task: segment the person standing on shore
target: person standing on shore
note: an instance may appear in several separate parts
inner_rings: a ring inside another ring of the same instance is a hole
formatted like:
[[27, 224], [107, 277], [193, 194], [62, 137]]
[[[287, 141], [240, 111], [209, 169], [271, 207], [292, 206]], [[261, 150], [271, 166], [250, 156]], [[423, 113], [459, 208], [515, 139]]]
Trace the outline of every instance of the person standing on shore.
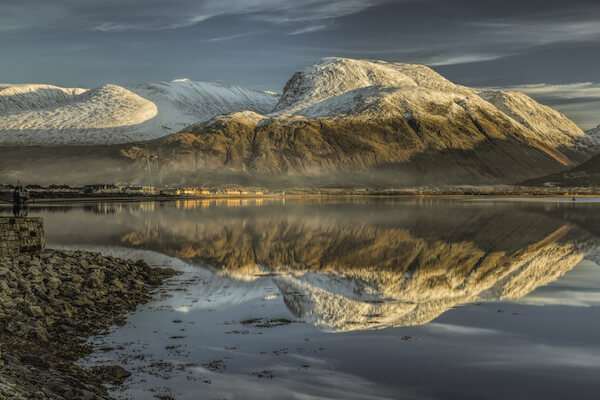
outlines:
[[16, 216], [26, 216], [26, 211], [24, 206], [27, 200], [29, 200], [29, 195], [26, 189], [24, 189], [19, 180], [13, 192], [13, 214]]

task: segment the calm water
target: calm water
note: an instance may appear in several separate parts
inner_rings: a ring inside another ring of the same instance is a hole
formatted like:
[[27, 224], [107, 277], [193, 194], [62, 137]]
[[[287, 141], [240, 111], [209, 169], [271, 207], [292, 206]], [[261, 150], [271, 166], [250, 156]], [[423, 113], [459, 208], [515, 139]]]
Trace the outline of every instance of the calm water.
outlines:
[[293, 201], [196, 201], [153, 203], [107, 203], [32, 207], [30, 215], [44, 216], [48, 247], [89, 249], [175, 268], [184, 272], [156, 293], [156, 299], [129, 316], [127, 324], [91, 341], [98, 350], [84, 364], [122, 364], [134, 374], [123, 388], [114, 388], [113, 394], [122, 398], [230, 399], [317, 398], [362, 399], [380, 398], [435, 399], [535, 399], [596, 398], [600, 387], [600, 268], [594, 260], [600, 259], [600, 203], [595, 199], [575, 202], [413, 200], [310, 202]]

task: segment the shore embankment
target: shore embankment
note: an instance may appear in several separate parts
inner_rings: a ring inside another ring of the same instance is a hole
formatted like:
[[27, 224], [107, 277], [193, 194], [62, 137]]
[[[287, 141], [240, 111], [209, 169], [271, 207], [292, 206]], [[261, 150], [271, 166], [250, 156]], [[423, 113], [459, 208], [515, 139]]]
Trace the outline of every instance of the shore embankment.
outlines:
[[[242, 194], [236, 195], [218, 194], [196, 195], [166, 195], [158, 194], [154, 195], [103, 193], [90, 193], [86, 194], [61, 192], [30, 192], [32, 199], [29, 204], [74, 203], [97, 202], [149, 202], [200, 200], [234, 200], [247, 201], [309, 199], [336, 198], [392, 198], [425, 197], [475, 198], [506, 197], [541, 198], [548, 197], [595, 197], [600, 196], [600, 186], [574, 187], [544, 186], [542, 187], [504, 185], [486, 186], [467, 186], [458, 186], [422, 187], [404, 188], [333, 188], [290, 188], [258, 194]], [[11, 204], [10, 193], [0, 191], [0, 206], [7, 206]]]
[[0, 399], [109, 399], [103, 383], [118, 383], [128, 376], [128, 372], [118, 366], [105, 366], [87, 370], [74, 363], [92, 350], [85, 342], [88, 337], [106, 332], [110, 326], [124, 324], [126, 314], [150, 299], [152, 288], [161, 284], [163, 280], [175, 274], [174, 270], [149, 267], [144, 261], [134, 261], [104, 256], [99, 253], [82, 251], [47, 250], [34, 254], [0, 256]]

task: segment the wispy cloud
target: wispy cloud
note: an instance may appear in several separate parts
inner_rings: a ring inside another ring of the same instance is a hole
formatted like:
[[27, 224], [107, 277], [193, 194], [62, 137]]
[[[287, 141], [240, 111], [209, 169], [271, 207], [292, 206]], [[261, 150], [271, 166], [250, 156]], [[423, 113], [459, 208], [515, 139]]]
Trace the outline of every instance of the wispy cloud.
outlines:
[[276, 25], [285, 25], [298, 34], [312, 32], [323, 25], [330, 26], [334, 19], [353, 14], [390, 0], [308, 0], [301, 2], [294, 0], [172, 0], [168, 2], [160, 0], [124, 0], [117, 2], [81, 2], [77, 0], [54, 0], [50, 2], [43, 0], [23, 0], [19, 2], [0, 2], [0, 31], [12, 31], [43, 26], [74, 26], [79, 24], [97, 32], [152, 31], [157, 31], [187, 28], [212, 18], [230, 15], [247, 17], [248, 20], [261, 21]]
[[600, 25], [595, 17], [588, 20], [570, 21], [535, 21], [529, 20], [513, 21], [515, 20], [478, 22], [470, 23], [475, 27], [481, 29], [486, 36], [496, 42], [510, 43], [519, 46], [541, 46], [550, 44], [593, 41], [600, 38]]
[[470, 54], [466, 53], [464, 54], [455, 54], [457, 55], [450, 54], [444, 55], [442, 54], [430, 57], [421, 58], [420, 62], [426, 64], [430, 66], [438, 66], [462, 64], [489, 61], [505, 57], [509, 54], [503, 53], [494, 54], [486, 53], [476, 53]]
[[265, 31], [257, 31], [253, 32], [247, 32], [228, 35], [216, 37], [211, 38], [203, 40], [203, 42], [208, 43], [216, 43], [233, 40], [246, 37], [259, 35], [265, 33]]
[[119, 32], [131, 30], [146, 31], [156, 31], [183, 28], [189, 27], [206, 20], [212, 17], [212, 15], [198, 15], [186, 18], [176, 21], [167, 22], [158, 20], [156, 21], [151, 21], [140, 23], [125, 23], [105, 22], [92, 28], [92, 30], [102, 32]]
[[[9, 79], [28, 79], [33, 72], [37, 79], [68, 81], [73, 72], [64, 77], [63, 63], [88, 81], [138, 79], [139, 72], [125, 72], [121, 66], [130, 65], [131, 71], [150, 60], [154, 62], [145, 71], [158, 79], [164, 74], [178, 76], [185, 70], [187, 74], [208, 74], [217, 79], [228, 73], [227, 79], [240, 80], [254, 87], [261, 81], [274, 88], [287, 78], [286, 74], [318, 58], [333, 55], [435, 65], [455, 80], [468, 84], [493, 85], [509, 82], [600, 81], [600, 76], [593, 67], [599, 63], [598, 48], [600, 44], [600, 3], [591, 0], [547, 1], [505, 0], [501, 3], [477, 0], [125, 0], [113, 1], [47, 0], [0, 1], [0, 44], [4, 53], [12, 55], [0, 64], [0, 71]], [[84, 54], [70, 53], [69, 59], [57, 57], [52, 68], [45, 52], [59, 54], [64, 46], [89, 42], [96, 51]], [[570, 91], [587, 90], [585, 96], [565, 102], [561, 111], [592, 116], [595, 106], [587, 102], [584, 108], [575, 109], [575, 101], [596, 96], [583, 86]], [[204, 60], [202, 67], [174, 65], [167, 60], [185, 55]], [[269, 32], [250, 44], [241, 39], [258, 31]], [[244, 56], [244, 62], [229, 63], [227, 71], [222, 67], [233, 55]], [[522, 89], [543, 97], [550, 87]], [[263, 68], [267, 56], [278, 60], [277, 67]], [[207, 49], [189, 55], [189, 46], [200, 44]], [[98, 64], [110, 61], [112, 68], [98, 71]], [[216, 44], [225, 42], [229, 44], [222, 49]]]
[[312, 33], [324, 30], [329, 28], [331, 26], [328, 24], [318, 24], [320, 25], [316, 25], [308, 26], [294, 30], [289, 33], [289, 35], [299, 35], [308, 33]]
[[271, 7], [262, 9], [260, 13], [256, 13], [253, 17], [261, 20], [268, 21], [275, 24], [285, 24], [303, 22], [308, 22], [313, 23], [317, 21], [324, 21], [358, 13], [369, 8], [386, 2], [386, 0], [309, 0], [302, 3], [291, 0], [273, 0], [269, 3], [275, 3]]
[[[380, 4], [386, 0], [311, 0], [301, 3], [291, 0], [211, 0], [199, 2], [188, 0], [176, 0], [165, 5], [161, 3], [139, 4], [146, 9], [143, 15], [132, 13], [128, 19], [127, 14], [120, 17], [118, 21], [106, 21], [92, 27], [94, 31], [109, 32], [135, 30], [143, 31], [176, 29], [190, 27], [211, 18], [228, 15], [246, 16], [250, 19], [263, 21], [276, 25], [288, 25], [295, 28], [291, 33], [296, 35], [325, 29], [337, 18], [357, 13], [375, 5]], [[302, 26], [308, 22], [309, 26]]]
[[485, 21], [468, 23], [463, 32], [457, 34], [453, 39], [462, 44], [452, 46], [445, 42], [439, 43], [446, 46], [446, 49], [438, 47], [439, 54], [427, 64], [435, 66], [462, 64], [476, 62], [489, 61], [527, 53], [534, 49], [564, 44], [585, 43], [600, 40], [600, 25], [595, 17], [588, 20], [572, 21], [537, 21], [517, 18], [503, 21]]
[[431, 46], [428, 50], [437, 55], [424, 58], [422, 62], [435, 66], [463, 64], [477, 62], [489, 61], [527, 53], [534, 49], [563, 44], [594, 42], [600, 39], [600, 23], [591, 16], [589, 20], [571, 21], [539, 21], [515, 18], [508, 20], [494, 20], [471, 22], [459, 27], [455, 31]]

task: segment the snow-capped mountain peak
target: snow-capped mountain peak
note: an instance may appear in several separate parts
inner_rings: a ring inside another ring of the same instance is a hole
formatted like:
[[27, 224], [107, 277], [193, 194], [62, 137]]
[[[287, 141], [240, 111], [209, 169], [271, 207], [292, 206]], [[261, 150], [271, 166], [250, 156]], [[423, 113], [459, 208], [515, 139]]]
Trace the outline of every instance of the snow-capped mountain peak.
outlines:
[[192, 124], [208, 120], [218, 115], [245, 110], [266, 113], [272, 110], [278, 99], [276, 94], [250, 90], [225, 82], [197, 82], [187, 79], [178, 79], [168, 82], [157, 82], [128, 86], [108, 84], [94, 89], [64, 88], [48, 85], [0, 85], [0, 144], [6, 145], [61, 144], [111, 144], [154, 139], [180, 130]]
[[373, 87], [378, 88], [410, 88], [418, 87], [442, 91], [458, 92], [465, 95], [469, 92], [463, 87], [454, 84], [428, 67], [423, 65], [398, 63], [390, 63], [382, 61], [358, 60], [343, 58], [325, 58], [316, 64], [295, 73], [285, 86], [283, 94], [274, 111], [281, 113], [293, 113], [335, 97], [355, 90]]
[[523, 93], [472, 88], [453, 83], [427, 66], [421, 65], [341, 58], [326, 58], [315, 64], [296, 72], [286, 84], [282, 95], [271, 116], [295, 115], [310, 118], [333, 118], [348, 116], [363, 120], [394, 118], [403, 118], [407, 120], [436, 120], [435, 124], [443, 124], [464, 117], [465, 112], [472, 119], [493, 117], [498, 125], [512, 126], [514, 131], [519, 131], [530, 140], [541, 140], [553, 146], [569, 148], [584, 140], [584, 133], [577, 125], [560, 113], [537, 102]]

